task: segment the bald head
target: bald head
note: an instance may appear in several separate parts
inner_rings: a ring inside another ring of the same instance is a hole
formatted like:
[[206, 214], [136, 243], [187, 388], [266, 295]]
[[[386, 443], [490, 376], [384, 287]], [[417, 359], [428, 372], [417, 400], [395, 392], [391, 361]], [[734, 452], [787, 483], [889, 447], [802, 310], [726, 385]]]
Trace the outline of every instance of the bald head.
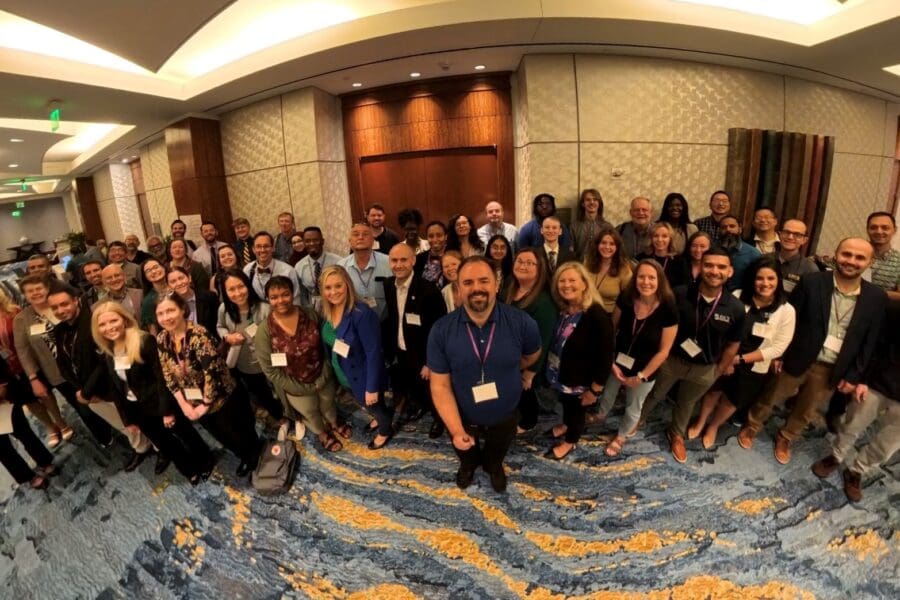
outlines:
[[839, 244], [835, 252], [835, 276], [850, 284], [857, 283], [863, 272], [871, 265], [874, 254], [874, 249], [871, 243], [864, 239], [857, 237], [844, 238]]
[[389, 253], [389, 261], [390, 267], [398, 283], [404, 282], [411, 276], [415, 262], [415, 252], [412, 247], [405, 243], [394, 244]]
[[492, 201], [487, 203], [485, 210], [488, 222], [495, 227], [499, 227], [503, 219], [503, 207], [498, 201]]
[[103, 268], [101, 275], [103, 285], [110, 291], [115, 293], [119, 293], [124, 290], [126, 282], [125, 274], [122, 268], [119, 264], [111, 264]]

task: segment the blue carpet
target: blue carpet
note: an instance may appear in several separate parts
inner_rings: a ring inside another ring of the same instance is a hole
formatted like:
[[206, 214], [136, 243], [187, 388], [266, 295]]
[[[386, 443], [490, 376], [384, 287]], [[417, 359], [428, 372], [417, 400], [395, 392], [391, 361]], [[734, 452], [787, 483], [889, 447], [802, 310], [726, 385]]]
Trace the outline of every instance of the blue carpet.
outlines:
[[353, 440], [343, 452], [328, 454], [308, 438], [301, 442], [302, 462], [294, 487], [284, 496], [263, 497], [234, 477], [235, 457], [225, 454], [209, 482], [193, 489], [173, 468], [156, 478], [151, 459], [133, 473], [120, 472], [125, 450], [101, 451], [83, 432], [55, 452], [63, 470], [46, 491], [14, 490], [5, 472], [0, 478], [0, 597], [13, 599], [46, 598], [391, 598], [735, 598], [900, 598], [900, 465], [896, 461], [868, 480], [862, 504], [850, 505], [844, 497], [838, 472], [823, 483], [809, 471], [810, 464], [827, 450], [826, 440], [813, 435], [796, 446], [793, 462], [784, 468], [774, 461], [770, 435], [763, 433], [751, 452], [737, 447], [733, 428], [722, 429], [724, 444], [711, 453], [690, 442], [688, 465], [675, 464], [666, 449], [661, 424], [655, 423], [628, 443], [619, 459], [609, 460], [592, 432], [566, 462], [556, 463], [540, 457], [549, 442], [536, 438], [519, 440], [508, 458], [509, 493], [496, 494], [481, 471], [465, 493], [453, 484], [457, 463], [447, 438], [428, 440], [423, 422], [417, 432], [403, 432], [382, 452], [367, 451], [358, 414]]

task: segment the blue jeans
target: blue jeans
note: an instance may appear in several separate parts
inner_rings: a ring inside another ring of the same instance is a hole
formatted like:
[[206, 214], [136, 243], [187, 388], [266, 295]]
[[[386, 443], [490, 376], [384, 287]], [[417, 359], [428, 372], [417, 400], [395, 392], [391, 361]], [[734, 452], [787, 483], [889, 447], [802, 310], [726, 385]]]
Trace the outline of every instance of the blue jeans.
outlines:
[[[626, 388], [626, 402], [625, 411], [620, 422], [618, 433], [618, 437], [625, 437], [636, 426], [639, 421], [644, 401], [654, 386], [656, 380], [651, 380], [633, 388]], [[600, 414], [606, 416], [613, 406], [622, 383], [611, 373], [605, 385], [600, 404]]]

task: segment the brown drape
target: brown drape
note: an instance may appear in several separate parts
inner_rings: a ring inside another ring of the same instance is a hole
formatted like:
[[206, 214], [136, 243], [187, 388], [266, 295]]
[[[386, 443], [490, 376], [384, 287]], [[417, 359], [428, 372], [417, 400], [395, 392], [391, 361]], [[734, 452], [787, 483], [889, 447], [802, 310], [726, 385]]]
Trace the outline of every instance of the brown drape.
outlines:
[[751, 232], [754, 211], [759, 208], [771, 208], [781, 222], [793, 218], [804, 220], [811, 238], [807, 248], [815, 248], [825, 212], [834, 152], [834, 137], [830, 136], [754, 129], [729, 128], [725, 189], [732, 197], [732, 211], [741, 221], [744, 231]]

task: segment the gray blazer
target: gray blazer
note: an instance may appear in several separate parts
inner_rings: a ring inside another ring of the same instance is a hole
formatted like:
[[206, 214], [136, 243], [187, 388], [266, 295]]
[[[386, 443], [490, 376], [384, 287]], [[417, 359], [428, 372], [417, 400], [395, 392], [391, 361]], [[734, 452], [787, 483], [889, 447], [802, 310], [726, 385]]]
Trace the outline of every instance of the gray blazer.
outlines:
[[65, 380], [58, 368], [55, 358], [41, 336], [37, 335], [30, 335], [30, 328], [32, 324], [37, 322], [37, 314], [33, 307], [27, 306], [13, 320], [14, 341], [18, 357], [28, 377], [41, 371], [52, 387], [62, 384]]

